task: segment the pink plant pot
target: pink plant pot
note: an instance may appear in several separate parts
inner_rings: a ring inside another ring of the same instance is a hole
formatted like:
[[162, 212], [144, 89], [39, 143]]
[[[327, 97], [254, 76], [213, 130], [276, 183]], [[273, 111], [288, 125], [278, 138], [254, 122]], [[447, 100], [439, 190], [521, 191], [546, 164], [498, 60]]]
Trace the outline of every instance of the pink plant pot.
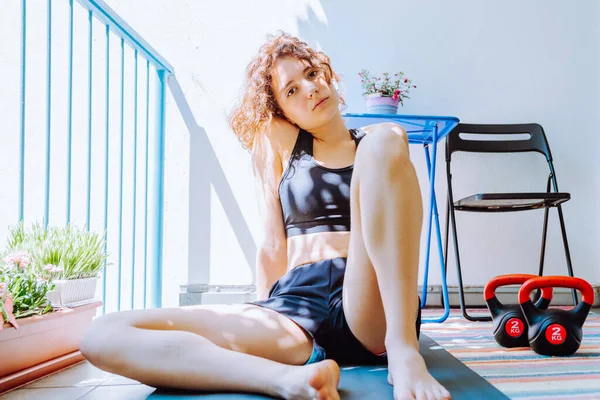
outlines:
[[374, 93], [366, 96], [366, 101], [367, 109], [369, 113], [378, 114], [397, 114], [398, 109], [399, 99], [395, 99], [391, 97], [382, 97], [380, 93]]

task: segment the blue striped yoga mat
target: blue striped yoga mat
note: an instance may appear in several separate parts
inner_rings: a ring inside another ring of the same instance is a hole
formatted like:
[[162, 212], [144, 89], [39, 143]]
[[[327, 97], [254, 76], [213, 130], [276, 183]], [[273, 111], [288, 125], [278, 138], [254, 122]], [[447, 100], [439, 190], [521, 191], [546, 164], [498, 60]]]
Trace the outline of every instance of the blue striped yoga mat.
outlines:
[[[491, 322], [470, 322], [463, 318], [460, 310], [453, 310], [446, 322], [440, 324], [428, 323], [422, 325], [422, 331], [467, 366], [512, 399], [600, 399], [600, 310], [594, 309], [589, 315], [583, 327], [583, 342], [577, 353], [568, 357], [550, 357], [538, 355], [529, 348], [506, 349], [497, 344], [493, 338]], [[426, 310], [422, 311], [424, 319], [442, 315], [443, 310]], [[475, 315], [483, 310], [472, 310], [468, 312]]]

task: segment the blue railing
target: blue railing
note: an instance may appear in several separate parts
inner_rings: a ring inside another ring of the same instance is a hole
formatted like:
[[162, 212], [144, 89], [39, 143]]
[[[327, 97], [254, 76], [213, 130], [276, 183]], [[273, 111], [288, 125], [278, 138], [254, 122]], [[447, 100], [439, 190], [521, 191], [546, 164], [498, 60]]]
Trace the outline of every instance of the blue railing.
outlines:
[[[27, 56], [32, 53], [30, 46], [41, 44], [28, 41], [27, 28], [44, 24], [28, 15], [28, 7], [34, 7], [38, 18], [41, 5], [21, 0], [20, 89], [18, 187], [17, 218], [8, 223], [43, 220], [45, 225], [59, 225], [73, 223], [106, 234], [110, 266], [103, 272], [102, 287], [103, 312], [120, 310], [124, 308], [160, 307], [162, 303], [162, 254], [164, 193], [165, 92], [168, 77], [173, 74], [173, 68], [105, 3], [98, 0], [71, 0], [47, 0], [45, 18], [45, 65], [28, 64]], [[54, 46], [65, 42], [52, 37], [60, 23], [52, 24], [68, 6], [67, 84], [53, 86], [56, 59], [53, 55]], [[65, 117], [55, 106], [53, 95], [66, 92], [66, 162], [64, 179], [59, 179], [54, 172], [60, 170], [59, 161], [53, 156], [60, 141], [53, 126], [55, 119]], [[45, 135], [43, 172], [28, 160], [28, 123], [34, 119], [44, 118]], [[45, 73], [45, 88], [36, 88], [45, 95], [45, 111], [28, 112], [28, 84], [32, 76]], [[25, 178], [30, 175], [43, 181], [43, 205], [37, 208], [27, 197], [35, 197], [37, 183]], [[85, 132], [73, 129], [73, 117], [86, 113]], [[64, 187], [64, 219], [53, 201], [53, 197], [62, 196], [57, 189]], [[87, 35], [86, 54], [74, 46], [74, 39]], [[74, 85], [74, 71], [85, 77], [86, 85]], [[85, 203], [84, 212], [74, 212], [77, 198]], [[118, 66], [119, 74], [114, 75], [115, 64], [114, 59], [115, 51], [119, 55]], [[85, 104], [74, 102], [74, 95], [86, 99]], [[74, 65], [74, 59], [87, 61], [87, 65]], [[86, 156], [74, 160], [74, 150]], [[110, 47], [116, 38], [120, 43], [120, 48]], [[129, 295], [129, 304], [123, 304], [123, 295]], [[103, 75], [104, 83], [100, 85], [96, 76]], [[124, 275], [130, 280], [130, 285], [123, 285]], [[126, 65], [133, 70], [133, 78], [126, 70]], [[126, 94], [134, 100], [126, 104]], [[114, 98], [118, 89], [118, 100], [115, 105]], [[30, 168], [40, 174], [28, 173]], [[74, 177], [74, 172], [86, 171]], [[124, 211], [124, 201], [130, 206]], [[126, 241], [125, 231], [131, 234]], [[104, 63], [98, 61], [103, 55]]]

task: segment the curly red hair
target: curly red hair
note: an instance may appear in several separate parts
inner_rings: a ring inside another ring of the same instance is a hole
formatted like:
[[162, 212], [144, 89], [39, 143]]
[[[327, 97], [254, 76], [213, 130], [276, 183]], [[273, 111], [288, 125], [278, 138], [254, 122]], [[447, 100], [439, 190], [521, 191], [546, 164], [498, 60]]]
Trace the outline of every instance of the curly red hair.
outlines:
[[[284, 57], [290, 57], [308, 62], [310, 66], [322, 70], [329, 85], [332, 79], [339, 83], [339, 76], [334, 73], [330, 65], [330, 59], [324, 52], [312, 50], [306, 43], [287, 33], [279, 31], [277, 35], [270, 36], [268, 41], [261, 47], [257, 55], [248, 65], [246, 71], [246, 78], [244, 94], [240, 105], [234, 109], [230, 121], [230, 126], [244, 148], [249, 150], [253, 148], [255, 138], [271, 123], [273, 116], [283, 116], [283, 112], [277, 103], [275, 98], [271, 73], [274, 65], [277, 60]], [[343, 100], [340, 96], [340, 103], [344, 104]]]

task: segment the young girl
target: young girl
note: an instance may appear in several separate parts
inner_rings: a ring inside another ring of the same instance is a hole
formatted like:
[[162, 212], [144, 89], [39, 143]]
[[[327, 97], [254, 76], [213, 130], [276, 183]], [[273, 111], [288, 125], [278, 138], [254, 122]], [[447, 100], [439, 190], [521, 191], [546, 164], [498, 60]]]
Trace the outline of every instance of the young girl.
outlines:
[[407, 135], [400, 125], [389, 123], [373, 125], [356, 130], [346, 128], [340, 112], [342, 101], [335, 88], [339, 79], [331, 69], [329, 57], [288, 34], [280, 33], [265, 43], [247, 69], [247, 85], [242, 103], [234, 112], [230, 125], [244, 147], [251, 151], [263, 229], [257, 255], [257, 301], [245, 304], [123, 311], [102, 316], [91, 325], [80, 344], [81, 353], [93, 364], [107, 371], [131, 378], [151, 386], [216, 391], [251, 391], [287, 399], [340, 399], [337, 389], [340, 373], [338, 364], [388, 365], [388, 380], [394, 387], [394, 399], [450, 399], [449, 393], [429, 373], [418, 349], [420, 314], [417, 284], [422, 213], [422, 201], [415, 170], [410, 160]]

